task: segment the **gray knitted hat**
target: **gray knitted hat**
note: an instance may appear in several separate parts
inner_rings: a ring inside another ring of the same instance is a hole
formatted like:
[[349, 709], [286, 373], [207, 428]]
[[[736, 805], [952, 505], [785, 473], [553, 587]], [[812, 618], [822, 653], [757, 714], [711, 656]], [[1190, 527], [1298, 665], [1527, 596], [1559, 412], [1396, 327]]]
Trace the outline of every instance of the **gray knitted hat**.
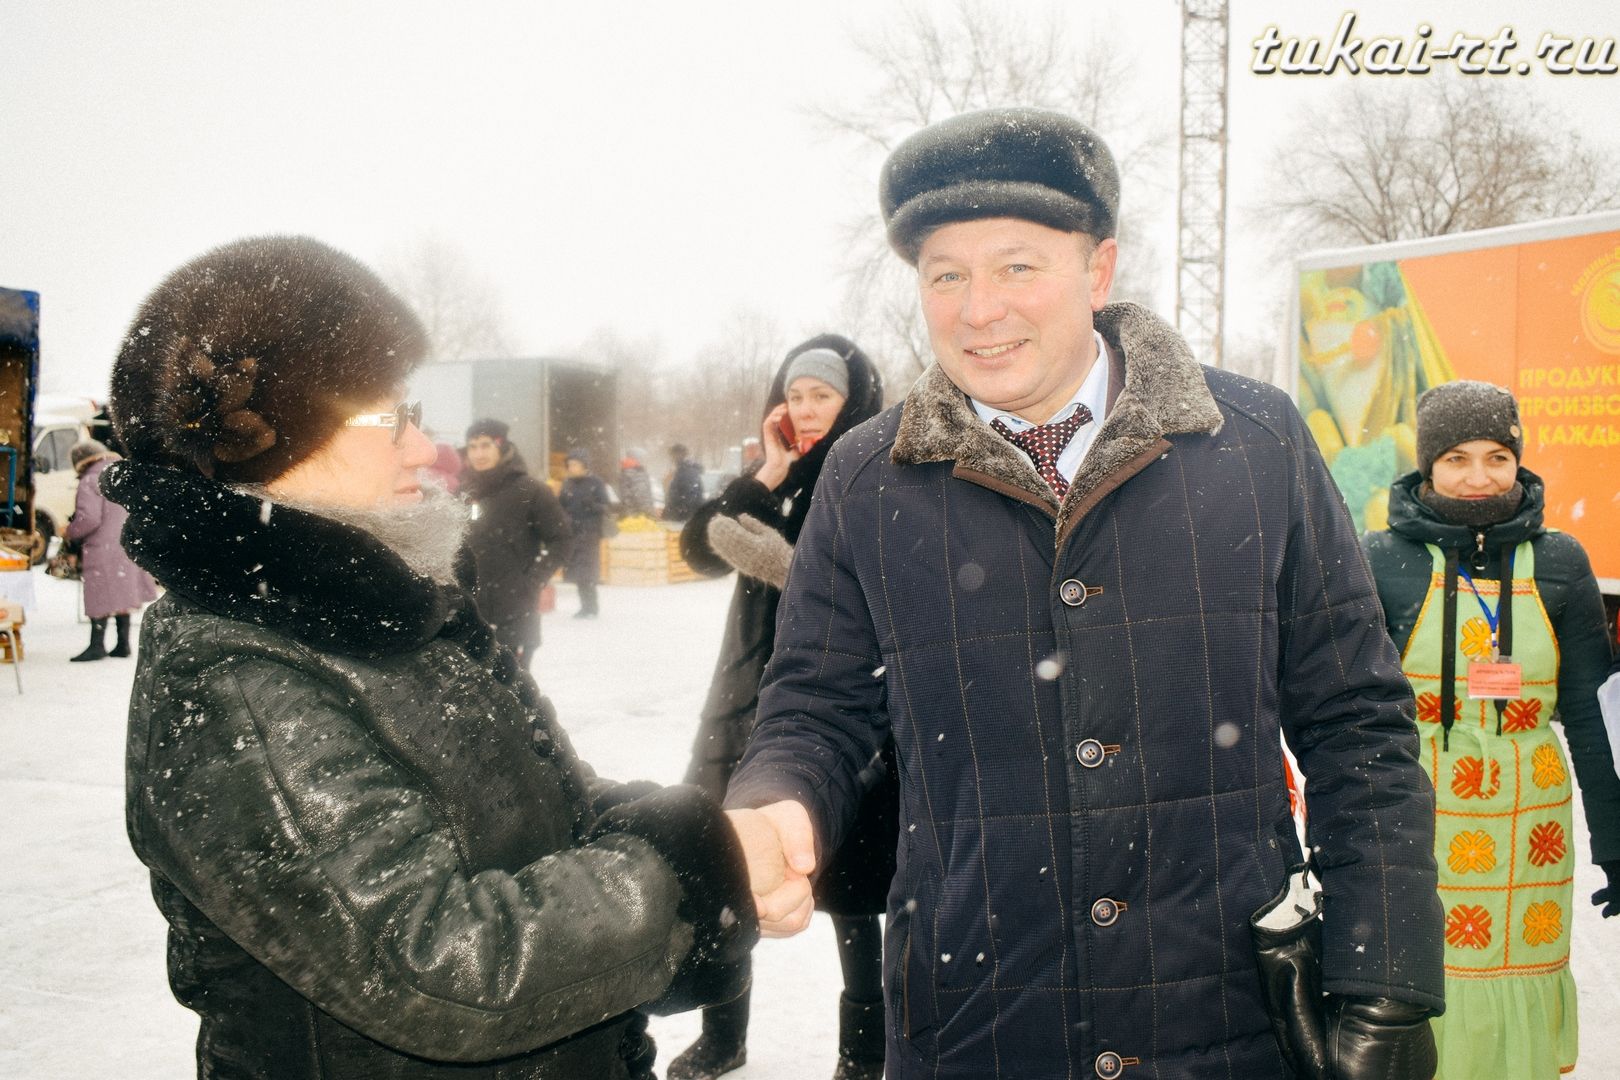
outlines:
[[1459, 380], [1432, 387], [1418, 399], [1416, 417], [1416, 447], [1418, 468], [1425, 477], [1429, 476], [1435, 459], [1450, 448], [1475, 439], [1493, 440], [1508, 448], [1516, 459], [1522, 459], [1523, 439], [1516, 400], [1508, 389], [1487, 382]]
[[906, 261], [915, 264], [921, 244], [933, 230], [947, 223], [997, 217], [1021, 218], [1064, 231], [1084, 233], [1098, 240], [1115, 235], [1119, 194], [1119, 173], [1108, 147], [1092, 130], [1063, 113], [1029, 108], [999, 108], [964, 114], [941, 121], [913, 134], [896, 148], [885, 163], [880, 182], [880, 202], [891, 245]]
[[828, 348], [813, 348], [797, 355], [789, 367], [783, 382], [784, 390], [790, 388], [796, 379], [808, 376], [822, 381], [838, 392], [841, 397], [848, 398], [848, 366], [839, 354]]

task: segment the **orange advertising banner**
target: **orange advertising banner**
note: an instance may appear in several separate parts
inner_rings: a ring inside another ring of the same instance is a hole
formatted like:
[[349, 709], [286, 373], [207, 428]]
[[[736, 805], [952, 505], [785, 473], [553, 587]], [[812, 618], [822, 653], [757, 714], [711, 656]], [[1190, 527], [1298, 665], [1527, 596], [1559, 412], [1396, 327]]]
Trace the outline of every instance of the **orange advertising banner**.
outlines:
[[1415, 401], [1429, 386], [1454, 379], [1480, 379], [1508, 387], [1517, 395], [1526, 434], [1523, 464], [1546, 480], [1547, 524], [1572, 533], [1589, 551], [1599, 578], [1620, 582], [1620, 231], [1607, 231], [1302, 271], [1300, 279], [1300, 405], [1360, 528], [1377, 529], [1387, 525], [1387, 487], [1396, 476], [1415, 467]]

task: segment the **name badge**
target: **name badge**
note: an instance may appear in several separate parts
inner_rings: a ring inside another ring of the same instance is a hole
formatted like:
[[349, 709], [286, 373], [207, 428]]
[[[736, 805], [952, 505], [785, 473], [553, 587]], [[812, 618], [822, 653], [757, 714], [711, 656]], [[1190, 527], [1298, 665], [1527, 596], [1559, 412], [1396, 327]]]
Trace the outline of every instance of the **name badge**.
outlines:
[[1505, 658], [1495, 662], [1470, 662], [1467, 671], [1467, 696], [1472, 699], [1499, 700], [1517, 700], [1522, 694], [1522, 666]]

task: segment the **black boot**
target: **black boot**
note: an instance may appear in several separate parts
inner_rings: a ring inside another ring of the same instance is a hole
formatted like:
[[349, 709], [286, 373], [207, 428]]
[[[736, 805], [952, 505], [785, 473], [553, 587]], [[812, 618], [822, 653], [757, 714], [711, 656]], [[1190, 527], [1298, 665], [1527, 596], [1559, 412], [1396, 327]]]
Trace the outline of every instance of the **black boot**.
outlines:
[[113, 657], [129, 657], [131, 653], [130, 637], [131, 617], [128, 613], [115, 615], [116, 641], [114, 647], [106, 654]]
[[707, 1008], [703, 1012], [703, 1031], [698, 1040], [672, 1060], [666, 1072], [666, 1080], [711, 1080], [740, 1067], [746, 1062], [746, 1035], [749, 1013], [749, 997], [746, 993], [735, 1001]]
[[832, 1080], [883, 1080], [885, 1060], [885, 1027], [883, 1001], [855, 1002], [840, 994], [840, 1009], [839, 1058]]
[[105, 645], [105, 633], [108, 619], [104, 618], [91, 619], [91, 636], [89, 646], [81, 653], [71, 658], [69, 662], [81, 662], [101, 660], [108, 655]]

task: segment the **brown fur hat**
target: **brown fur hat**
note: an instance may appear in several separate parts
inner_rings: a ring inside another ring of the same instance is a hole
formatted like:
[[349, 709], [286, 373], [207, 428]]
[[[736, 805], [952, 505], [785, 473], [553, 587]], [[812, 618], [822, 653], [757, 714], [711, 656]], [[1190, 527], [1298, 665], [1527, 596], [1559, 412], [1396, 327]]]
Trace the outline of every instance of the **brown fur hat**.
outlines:
[[218, 247], [175, 270], [145, 300], [132, 323], [113, 369], [111, 411], [116, 430], [133, 460], [167, 464], [231, 482], [267, 483], [320, 449], [350, 417], [402, 392], [409, 373], [427, 354], [427, 338], [417, 317], [371, 270], [352, 258], [309, 237], [272, 236], [244, 239]]

